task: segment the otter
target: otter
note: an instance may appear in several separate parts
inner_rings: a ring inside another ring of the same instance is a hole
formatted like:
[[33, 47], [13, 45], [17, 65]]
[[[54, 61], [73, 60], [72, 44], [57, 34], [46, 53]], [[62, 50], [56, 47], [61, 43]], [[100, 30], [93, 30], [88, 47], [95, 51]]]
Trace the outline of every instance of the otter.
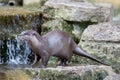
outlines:
[[70, 36], [70, 34], [69, 36], [66, 32], [59, 30], [55, 30], [51, 31], [46, 34], [42, 36], [39, 35], [36, 31], [32, 30], [26, 30], [22, 32], [18, 35], [18, 37], [20, 40], [27, 41], [30, 46], [31, 50], [35, 53], [35, 60], [33, 64], [36, 63], [37, 60], [41, 59], [41, 66], [42, 68], [46, 67], [50, 57], [51, 56], [57, 57], [59, 60], [58, 65], [60, 66], [64, 66], [62, 65], [67, 66], [68, 64], [68, 60], [69, 62], [71, 58], [73, 54], [74, 54], [88, 58], [104, 65], [108, 65], [104, 63], [94, 57], [80, 48]]

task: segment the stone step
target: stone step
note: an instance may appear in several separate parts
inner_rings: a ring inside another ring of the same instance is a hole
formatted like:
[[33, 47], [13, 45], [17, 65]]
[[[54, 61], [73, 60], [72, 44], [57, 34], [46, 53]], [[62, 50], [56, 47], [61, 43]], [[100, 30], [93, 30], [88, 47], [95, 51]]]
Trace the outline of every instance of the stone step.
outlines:
[[31, 69], [31, 68], [22, 69], [24, 72], [32, 76], [33, 80], [102, 80], [107, 76], [112, 74], [116, 74], [112, 71], [112, 68], [108, 66], [104, 66], [92, 65], [89, 65], [85, 66], [73, 66], [61, 67], [51, 68], [49, 67], [44, 69], [34, 68]]

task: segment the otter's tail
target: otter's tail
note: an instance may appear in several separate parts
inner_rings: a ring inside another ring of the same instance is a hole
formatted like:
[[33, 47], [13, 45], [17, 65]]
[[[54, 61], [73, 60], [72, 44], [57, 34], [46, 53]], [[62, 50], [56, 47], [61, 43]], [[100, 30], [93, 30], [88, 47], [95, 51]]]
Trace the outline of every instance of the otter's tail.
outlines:
[[88, 58], [99, 63], [104, 64], [102, 65], [107, 65], [108, 67], [108, 64], [106, 64], [97, 59], [88, 53], [84, 51], [77, 46], [73, 52], [74, 52], [74, 54]]

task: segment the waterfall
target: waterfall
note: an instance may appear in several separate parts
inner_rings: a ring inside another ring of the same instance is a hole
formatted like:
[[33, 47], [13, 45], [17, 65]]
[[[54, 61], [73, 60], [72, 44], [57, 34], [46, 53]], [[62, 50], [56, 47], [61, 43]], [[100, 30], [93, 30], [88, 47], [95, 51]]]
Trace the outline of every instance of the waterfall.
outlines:
[[31, 49], [30, 49], [28, 44], [26, 43], [28, 42], [23, 42], [18, 39], [17, 36], [13, 39], [9, 39], [4, 42], [0, 47], [1, 48], [0, 51], [0, 63], [3, 64], [3, 63], [10, 64], [31, 64], [29, 63], [33, 60], [30, 60], [34, 57], [33, 56]]

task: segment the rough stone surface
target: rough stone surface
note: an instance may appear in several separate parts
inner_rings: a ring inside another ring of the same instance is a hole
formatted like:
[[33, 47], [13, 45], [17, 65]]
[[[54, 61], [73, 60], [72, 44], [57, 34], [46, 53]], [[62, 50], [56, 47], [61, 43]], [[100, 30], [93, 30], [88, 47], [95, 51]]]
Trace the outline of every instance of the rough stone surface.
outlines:
[[120, 14], [116, 15], [118, 16], [113, 17], [113, 20], [114, 24], [119, 25], [120, 25]]
[[22, 71], [20, 70], [0, 70], [0, 80], [31, 80], [29, 76]]
[[92, 25], [85, 29], [82, 36], [81, 40], [79, 44], [84, 50], [100, 58], [105, 62], [112, 65], [116, 71], [116, 72], [120, 73], [120, 52], [119, 54], [120, 50], [120, 35], [119, 37], [120, 33], [120, 26], [117, 26], [110, 23], [99, 23], [101, 24], [93, 25]]
[[40, 7], [44, 5], [44, 3], [48, 0], [23, 0], [23, 6], [27, 6], [32, 7], [30, 6], [35, 7]]
[[103, 80], [107, 75], [116, 74], [112, 71], [111, 67], [107, 66], [101, 66], [93, 65], [89, 65], [87, 66], [77, 66], [65, 67], [49, 68], [41, 69], [41, 70], [36, 68], [35, 70], [35, 68], [33, 69], [34, 68], [30, 69], [31, 68], [22, 69], [25, 73], [29, 74], [33, 79], [34, 80], [40, 80], [38, 79], [47, 80]]
[[45, 17], [52, 18], [61, 18], [68, 21], [75, 21], [79, 22], [86, 21], [97, 22], [101, 22], [110, 21], [112, 18], [113, 14], [112, 9], [113, 11], [112, 5], [108, 4], [96, 4], [81, 2], [73, 2], [65, 0], [50, 0], [46, 2], [44, 7], [43, 8], [43, 13]]
[[26, 8], [18, 7], [20, 8], [16, 7], [1, 7], [0, 10], [0, 40], [13, 36], [14, 36], [14, 34], [20, 33], [22, 31], [28, 29], [37, 29], [38, 27], [40, 28], [41, 23], [41, 19], [42, 17], [39, 9], [35, 8], [34, 9]]
[[120, 80], [120, 74], [115, 74], [117, 75], [111, 75], [106, 77], [104, 80]]
[[10, 69], [6, 67], [0, 67], [0, 80], [104, 80], [102, 79], [106, 78], [106, 76], [112, 75], [116, 75], [113, 71], [111, 67], [109, 66], [104, 66], [100, 65], [102, 66], [94, 65], [88, 65], [86, 66], [74, 66], [60, 67], [52, 68], [50, 67], [42, 69], [38, 68], [22, 68]]
[[65, 21], [61, 19], [54, 19], [50, 20], [46, 20], [42, 25], [42, 32], [46, 32], [57, 29], [62, 30], [68, 32], [68, 30], [70, 34], [71, 33], [72, 27], [73, 26], [71, 26]]
[[42, 25], [42, 32], [40, 33], [44, 34], [52, 30], [58, 29], [66, 32], [71, 36], [74, 37], [75, 40], [76, 38], [79, 39], [81, 38], [83, 28], [82, 30], [80, 26], [78, 25], [80, 24], [70, 24], [64, 20], [60, 19], [53, 19], [51, 20], [46, 20]]
[[[40, 3], [41, 0], [23, 0], [23, 4], [26, 5], [35, 4], [36, 2], [36, 4]], [[42, 0], [42, 1], [43, 1], [44, 0]]]
[[102, 23], [95, 25], [90, 25], [84, 32], [82, 38], [82, 40], [95, 41], [99, 41], [114, 42], [119, 42], [120, 40], [120, 26], [112, 24], [113, 23], [107, 22], [109, 23]]
[[93, 23], [85, 22], [81, 23], [73, 22], [69, 22], [59, 18], [55, 18], [57, 19], [48, 19], [47, 21], [47, 18], [41, 26], [42, 27], [41, 34], [44, 34], [52, 30], [58, 29], [66, 32], [76, 41], [79, 42], [80, 38], [81, 40], [82, 33], [86, 27], [90, 24], [91, 24]]

